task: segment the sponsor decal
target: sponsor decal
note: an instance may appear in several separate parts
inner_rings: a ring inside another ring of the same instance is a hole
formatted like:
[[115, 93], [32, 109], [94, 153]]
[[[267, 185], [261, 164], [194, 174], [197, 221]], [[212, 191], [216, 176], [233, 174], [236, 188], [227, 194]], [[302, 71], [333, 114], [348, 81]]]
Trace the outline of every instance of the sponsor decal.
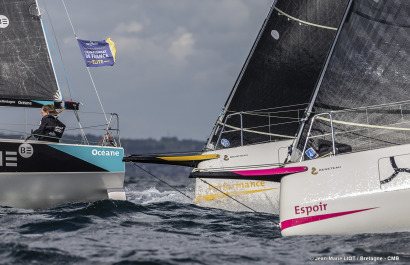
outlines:
[[305, 214], [305, 212], [308, 217], [311, 212], [325, 211], [327, 210], [326, 208], [327, 204], [322, 204], [322, 202], [321, 201], [318, 205], [308, 206], [300, 207], [302, 206], [295, 206], [295, 214]]
[[92, 151], [92, 155], [95, 156], [116, 156], [116, 157], [120, 156], [120, 152], [119, 151], [105, 150], [101, 150], [93, 149]]
[[0, 28], [5, 28], [9, 26], [9, 20], [6, 16], [2, 15], [0, 15]]
[[330, 167], [322, 168], [318, 169], [314, 167], [312, 167], [311, 173], [312, 175], [316, 175], [320, 172], [322, 172], [332, 170], [341, 169], [341, 166], [334, 166]]
[[318, 157], [319, 156], [317, 152], [312, 148], [309, 148], [309, 149], [305, 151], [306, 155], [311, 159], [314, 159]]
[[331, 167], [323, 168], [319, 169], [319, 172], [331, 170], [341, 169], [341, 166], [333, 166], [335, 167]]
[[125, 169], [125, 164], [122, 160], [124, 152], [122, 148], [107, 148], [87, 146], [74, 145], [56, 144], [49, 144], [48, 146], [65, 153], [92, 165], [99, 167], [107, 171], [116, 172], [123, 172]]
[[235, 196], [244, 195], [262, 192], [272, 190], [279, 189], [277, 188], [269, 188], [271, 189], [252, 190], [243, 191], [231, 192], [227, 192], [223, 193], [219, 192], [214, 194], [209, 194], [196, 197], [195, 203], [199, 203], [205, 201], [211, 201], [225, 198], [229, 196]]
[[[400, 167], [399, 168], [396, 161], [396, 157], [401, 163], [401, 164], [406, 165], [408, 160], [408, 155], [402, 155], [404, 156], [400, 156], [394, 157], [395, 156], [390, 157], [387, 159], [385, 158], [380, 159], [379, 164], [379, 168], [381, 169], [379, 173], [380, 175], [384, 175], [388, 172], [390, 172], [388, 176], [388, 177], [383, 180], [380, 181], [381, 186], [390, 182], [398, 176], [401, 175], [405, 177], [409, 175], [405, 173], [410, 173], [410, 168]], [[383, 165], [385, 166], [381, 166], [384, 164], [389, 164], [389, 166]], [[403, 183], [399, 184], [403, 186]], [[400, 174], [400, 173], [404, 173], [405, 174]], [[388, 163], [386, 163], [388, 159]]]
[[246, 157], [249, 155], [247, 154], [239, 154], [241, 155], [230, 156], [230, 158], [237, 158], [242, 157]]
[[84, 43], [85, 45], [90, 46], [97, 46], [99, 43], [91, 41], [87, 43]]
[[32, 102], [30, 101], [18, 101], [18, 103], [17, 101], [18, 105], [26, 105], [31, 106], [32, 104]]
[[18, 152], [21, 157], [25, 158], [29, 158], [33, 155], [34, 151], [34, 147], [33, 149], [32, 145], [25, 143], [26, 144], [21, 144], [18, 148]]
[[271, 35], [275, 40], [279, 40], [280, 36], [278, 31], [277, 30], [273, 30], [271, 31]]
[[367, 211], [379, 208], [380, 207], [375, 207], [373, 208], [369, 208], [365, 209], [357, 210], [342, 212], [327, 214], [318, 215], [314, 216], [310, 216], [292, 219], [286, 220], [282, 222], [281, 223], [281, 230], [284, 230], [291, 227], [304, 224], [311, 223], [319, 221], [338, 217], [357, 213], [365, 211]]
[[[0, 105], [7, 105], [16, 106], [33, 107], [40, 107], [44, 104], [39, 105], [37, 104], [35, 104], [39, 101], [23, 100], [3, 99], [0, 99]], [[49, 101], [48, 105], [49, 104], [53, 104], [54, 103], [53, 101]]]
[[4, 99], [0, 100], [0, 103], [3, 104], [8, 104], [13, 105], [11, 104], [16, 104], [16, 101], [10, 100], [2, 100]]
[[226, 148], [230, 146], [230, 144], [229, 140], [228, 140], [224, 138], [220, 140], [222, 141], [221, 142], [222, 146], [226, 147]]
[[234, 158], [239, 158], [246, 157], [249, 155], [247, 154], [239, 154], [241, 155], [236, 155], [232, 156], [224, 155], [224, 160], [227, 161]]
[[219, 185], [212, 185], [214, 186], [209, 185], [208, 189], [214, 189], [214, 187], [220, 190], [224, 191], [228, 191], [234, 189], [247, 189], [255, 187], [264, 187], [265, 185], [265, 181], [249, 181], [251, 182], [247, 182], [243, 183], [244, 182], [231, 184], [224, 183], [218, 186]]
[[[0, 151], [0, 166], [13, 167], [17, 167], [17, 152], [11, 151], [4, 151], [6, 152]], [[3, 153], [5, 153], [5, 163], [3, 163]]]

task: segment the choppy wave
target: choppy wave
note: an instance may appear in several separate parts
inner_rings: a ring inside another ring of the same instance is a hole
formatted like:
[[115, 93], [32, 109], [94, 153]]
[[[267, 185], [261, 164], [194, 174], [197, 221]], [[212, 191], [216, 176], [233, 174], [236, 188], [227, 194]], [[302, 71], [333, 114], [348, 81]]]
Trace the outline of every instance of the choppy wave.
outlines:
[[[0, 264], [305, 264], [317, 259], [311, 264], [335, 262], [339, 264], [381, 264], [386, 262], [388, 257], [397, 257], [398, 260], [389, 261], [389, 264], [407, 264], [410, 260], [410, 233], [380, 234], [371, 234], [335, 237], [329, 236], [306, 236], [281, 238], [279, 229], [275, 223], [279, 221], [278, 215], [246, 212], [233, 212], [196, 206], [185, 196], [175, 191], [150, 187], [128, 188], [127, 195], [129, 201], [116, 201], [106, 200], [89, 203], [74, 203], [39, 211], [15, 209], [6, 207], [0, 208], [1, 227]], [[383, 258], [383, 261], [361, 260], [359, 258]]]

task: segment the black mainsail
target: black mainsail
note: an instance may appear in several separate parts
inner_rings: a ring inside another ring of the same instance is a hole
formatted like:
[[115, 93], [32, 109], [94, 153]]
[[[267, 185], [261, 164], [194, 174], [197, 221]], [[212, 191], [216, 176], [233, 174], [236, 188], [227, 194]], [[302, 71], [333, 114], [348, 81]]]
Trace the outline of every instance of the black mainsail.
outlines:
[[[208, 141], [207, 149], [221, 148], [221, 138], [232, 147], [244, 144], [251, 144], [293, 138], [297, 131], [300, 119], [308, 103], [322, 68], [347, 5], [348, 0], [278, 0], [272, 6], [226, 103], [223, 112], [219, 118]], [[224, 129], [224, 133], [220, 134], [226, 119], [231, 113]], [[242, 138], [241, 134], [240, 127], [244, 128]]]
[[18, 0], [16, 1], [0, 1], [0, 56], [1, 60], [0, 67], [0, 105], [12, 106], [35, 107], [41, 107], [43, 102], [61, 102], [62, 98], [57, 83], [46, 41], [36, 0]]
[[[331, 152], [329, 148], [332, 134], [336, 143], [336, 152], [345, 150], [354, 152], [408, 143], [410, 139], [409, 123], [410, 119], [410, 97], [408, 91], [410, 76], [410, 2], [397, 0], [382, 1], [374, 0], [353, 1], [336, 41], [327, 67], [322, 75], [306, 117], [310, 119], [315, 115], [323, 114], [315, 118], [309, 135], [309, 125], [304, 127], [299, 140], [293, 159], [312, 148], [320, 155]], [[333, 125], [333, 135], [330, 121], [332, 117]]]

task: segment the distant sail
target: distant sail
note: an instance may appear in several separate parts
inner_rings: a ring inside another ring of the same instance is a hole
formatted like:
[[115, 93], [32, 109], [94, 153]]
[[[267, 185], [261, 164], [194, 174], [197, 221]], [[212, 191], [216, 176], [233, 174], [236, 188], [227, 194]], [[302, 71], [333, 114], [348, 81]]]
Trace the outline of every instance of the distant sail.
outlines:
[[110, 66], [114, 65], [116, 52], [115, 46], [113, 41], [109, 37], [107, 40], [99, 41], [93, 41], [83, 40], [79, 39], [77, 40], [84, 58], [87, 67], [93, 67]]
[[[307, 1], [293, 0], [278, 0], [270, 11], [225, 105], [222, 115], [215, 126], [213, 132], [208, 141], [208, 149], [216, 146], [222, 149], [222, 144], [217, 142], [222, 126], [228, 114], [239, 112], [252, 112], [242, 115], [243, 137], [243, 145], [293, 138], [297, 131], [300, 119], [308, 103], [343, 15], [347, 5], [348, 0], [311, 0]], [[231, 133], [225, 134], [231, 148], [240, 145], [240, 131], [241, 123], [239, 114], [230, 118], [226, 124], [225, 130], [231, 129]], [[275, 115], [266, 114], [270, 111], [279, 113]], [[278, 109], [283, 106], [287, 107]]]
[[53, 102], [62, 100], [56, 80], [55, 74], [52, 66], [40, 18], [37, 9], [36, 0], [22, 0], [18, 1], [0, 1], [0, 105], [23, 106], [29, 107], [34, 104], [34, 100], [38, 102]]

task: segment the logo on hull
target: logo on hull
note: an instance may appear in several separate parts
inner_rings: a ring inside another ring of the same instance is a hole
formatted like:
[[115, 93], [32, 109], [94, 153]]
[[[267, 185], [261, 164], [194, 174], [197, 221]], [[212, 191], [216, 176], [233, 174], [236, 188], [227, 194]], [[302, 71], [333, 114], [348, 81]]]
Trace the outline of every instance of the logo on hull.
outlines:
[[221, 144], [225, 147], [227, 148], [231, 145], [230, 144], [229, 140], [228, 140], [224, 138], [224, 139], [221, 140]]
[[32, 145], [28, 144], [21, 144], [18, 149], [19, 155], [24, 158], [29, 158], [33, 155], [34, 151]]
[[120, 156], [120, 152], [119, 151], [115, 151], [101, 150], [93, 149], [92, 151], [92, 155], [95, 156], [114, 156], [118, 157]]
[[229, 196], [233, 196], [246, 195], [256, 193], [273, 190], [277, 189], [279, 188], [272, 188], [268, 189], [254, 190], [250, 190], [231, 192], [218, 193], [212, 194], [204, 195], [196, 197], [196, 199], [195, 203], [197, 203], [217, 200], [225, 198]]

